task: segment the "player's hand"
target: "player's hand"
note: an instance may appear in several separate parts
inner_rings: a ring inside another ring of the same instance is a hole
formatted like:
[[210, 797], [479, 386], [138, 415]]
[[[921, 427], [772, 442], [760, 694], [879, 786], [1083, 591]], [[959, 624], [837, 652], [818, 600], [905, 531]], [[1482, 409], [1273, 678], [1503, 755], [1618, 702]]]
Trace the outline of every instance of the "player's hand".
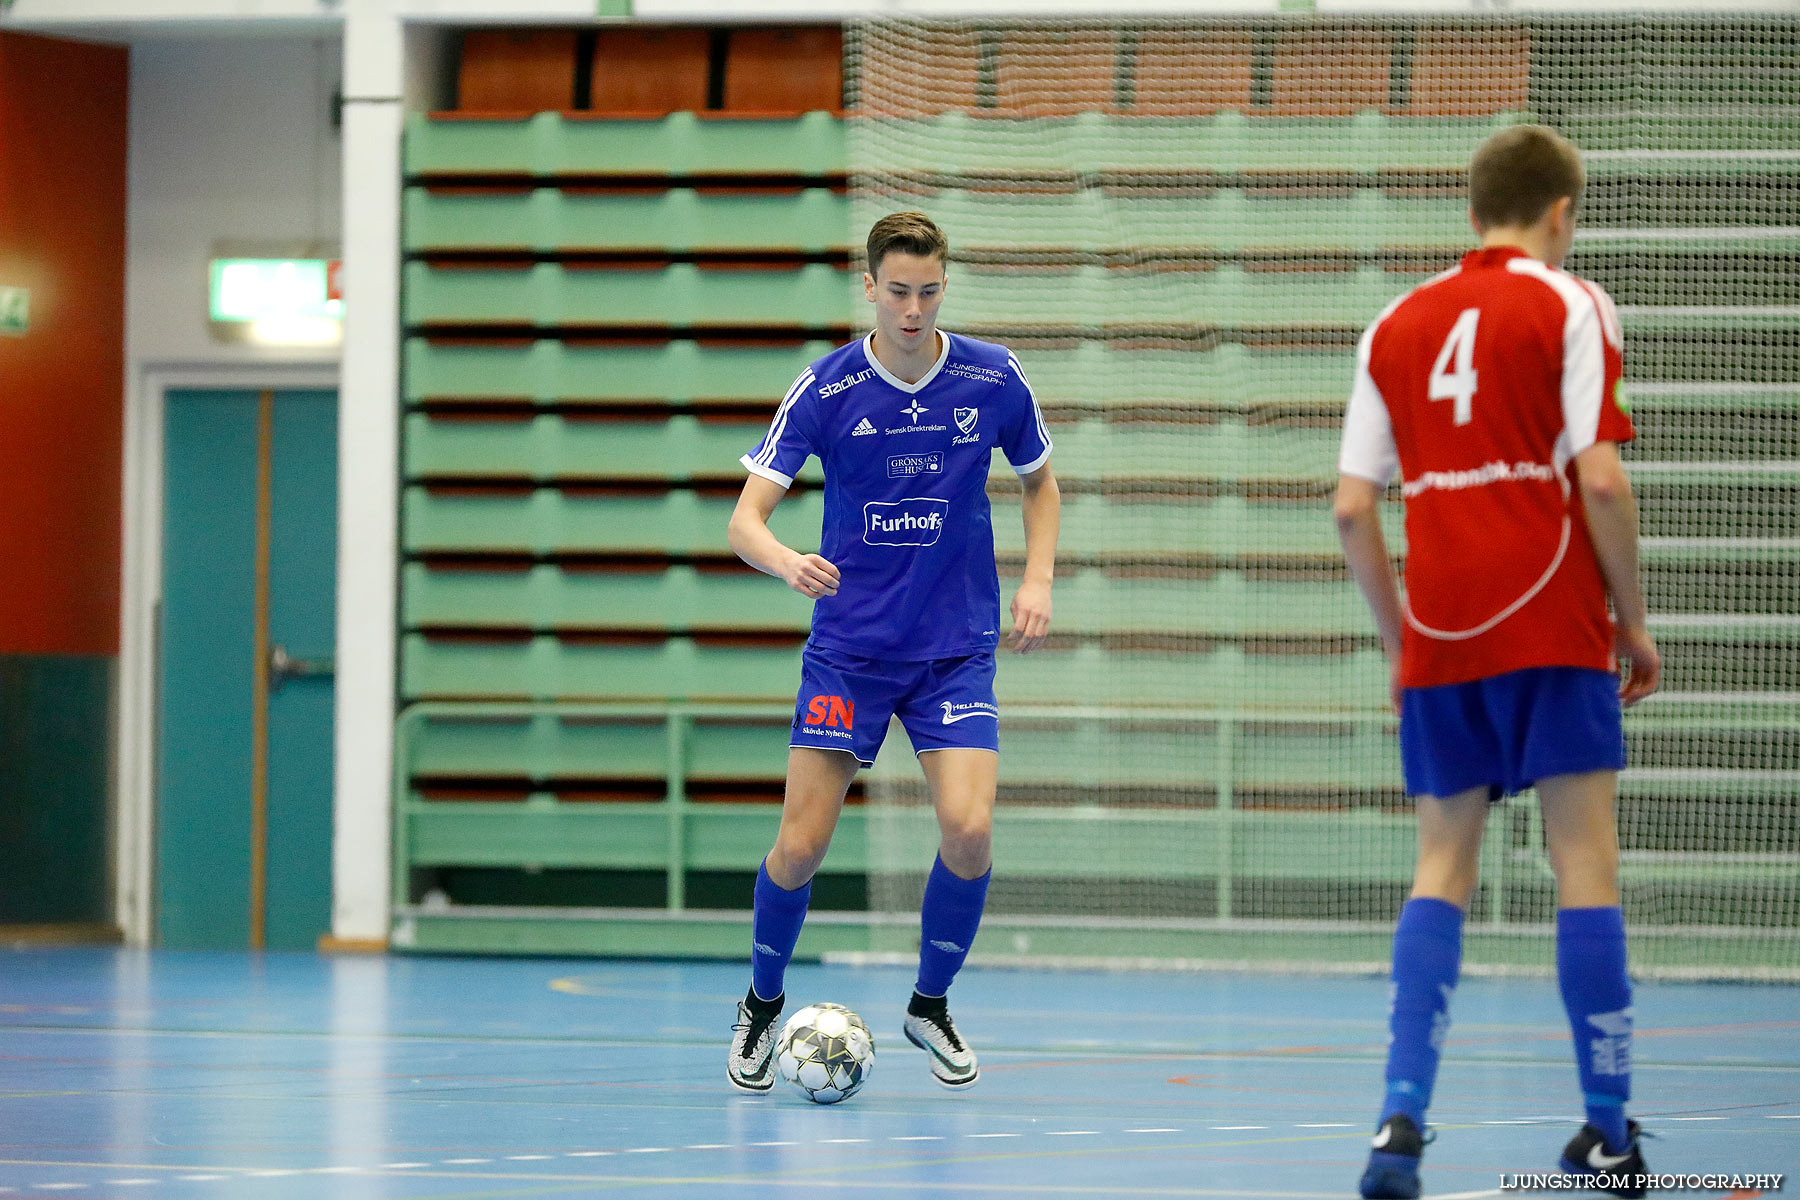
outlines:
[[1618, 627], [1615, 632], [1615, 652], [1620, 662], [1621, 671], [1620, 698], [1623, 707], [1631, 707], [1655, 692], [1660, 684], [1661, 659], [1659, 650], [1647, 629], [1640, 627], [1633, 629]]
[[1013, 620], [1011, 642], [1013, 649], [1020, 653], [1027, 653], [1041, 647], [1046, 639], [1050, 625], [1052, 608], [1050, 585], [1026, 581], [1017, 591], [1011, 602], [1011, 613]]
[[819, 555], [809, 553], [795, 555], [783, 570], [782, 578], [793, 590], [809, 599], [816, 600], [836, 594], [841, 580], [840, 572], [836, 566]]
[[1390, 701], [1392, 711], [1397, 717], [1402, 711], [1403, 687], [1401, 681], [1402, 664], [1400, 651], [1388, 653]]

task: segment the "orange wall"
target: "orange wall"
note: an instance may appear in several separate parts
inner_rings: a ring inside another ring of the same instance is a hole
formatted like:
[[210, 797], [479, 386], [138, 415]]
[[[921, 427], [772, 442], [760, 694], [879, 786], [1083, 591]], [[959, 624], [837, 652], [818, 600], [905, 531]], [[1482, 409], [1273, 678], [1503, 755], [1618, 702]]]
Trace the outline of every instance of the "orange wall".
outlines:
[[30, 288], [31, 326], [25, 338], [0, 335], [0, 653], [108, 655], [117, 654], [120, 580], [128, 75], [128, 50], [0, 31], [0, 284]]

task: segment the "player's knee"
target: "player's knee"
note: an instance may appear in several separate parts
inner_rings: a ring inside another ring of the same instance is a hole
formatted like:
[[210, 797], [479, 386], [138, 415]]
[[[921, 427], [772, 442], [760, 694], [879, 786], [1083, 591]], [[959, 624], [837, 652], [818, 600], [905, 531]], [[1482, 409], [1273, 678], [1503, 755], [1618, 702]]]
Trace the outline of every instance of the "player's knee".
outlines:
[[771, 857], [778, 859], [787, 880], [777, 880], [782, 886], [791, 888], [800, 886], [812, 878], [817, 871], [829, 847], [829, 835], [809, 830], [784, 828], [778, 834], [775, 848]]
[[985, 872], [991, 854], [992, 828], [991, 815], [984, 813], [971, 813], [941, 820], [941, 842], [940, 855], [952, 870], [967, 878], [977, 876]]

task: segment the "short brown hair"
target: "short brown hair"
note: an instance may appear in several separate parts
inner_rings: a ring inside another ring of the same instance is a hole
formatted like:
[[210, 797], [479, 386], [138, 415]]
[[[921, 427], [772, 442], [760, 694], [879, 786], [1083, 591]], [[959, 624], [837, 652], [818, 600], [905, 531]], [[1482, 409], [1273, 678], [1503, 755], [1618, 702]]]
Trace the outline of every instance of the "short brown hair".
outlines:
[[874, 275], [888, 254], [896, 252], [912, 254], [921, 257], [935, 257], [941, 264], [948, 263], [949, 245], [944, 233], [923, 212], [907, 211], [890, 214], [875, 223], [868, 236], [866, 249], [869, 274]]
[[1482, 228], [1528, 226], [1536, 223], [1560, 199], [1567, 197], [1578, 202], [1586, 180], [1578, 148], [1553, 130], [1536, 124], [1507, 127], [1486, 139], [1474, 153], [1469, 169], [1469, 200], [1474, 219]]

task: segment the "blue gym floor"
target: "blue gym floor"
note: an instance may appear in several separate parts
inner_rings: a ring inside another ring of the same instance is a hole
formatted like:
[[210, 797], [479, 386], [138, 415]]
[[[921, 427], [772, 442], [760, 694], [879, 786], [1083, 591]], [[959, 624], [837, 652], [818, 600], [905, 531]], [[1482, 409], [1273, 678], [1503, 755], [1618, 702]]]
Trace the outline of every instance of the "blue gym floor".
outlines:
[[[960, 1026], [982, 1054], [982, 1081], [966, 1095], [942, 1091], [898, 1030], [912, 972], [900, 968], [797, 965], [788, 977], [790, 1004], [832, 999], [860, 1011], [876, 1034], [878, 1065], [864, 1091], [839, 1107], [816, 1107], [781, 1085], [772, 1095], [742, 1096], [724, 1082], [725, 1045], [747, 965], [59, 950], [0, 953], [0, 1195], [461, 1200], [611, 1194], [765, 1198], [785, 1195], [1353, 1197], [1380, 1090], [1386, 985], [1380, 978], [966, 970], [951, 995]], [[1672, 1172], [1788, 1172], [1800, 1165], [1800, 988], [1770, 985], [1639, 984], [1634, 1112], [1657, 1139], [1644, 1144], [1651, 1169]], [[1461, 985], [1432, 1116], [1440, 1134], [1424, 1160], [1427, 1197], [1498, 1197], [1502, 1173], [1549, 1169], [1581, 1118], [1563, 1016], [1551, 980], [1475, 979]], [[1758, 1194], [1714, 1187], [1684, 1194], [1704, 1198]]]

